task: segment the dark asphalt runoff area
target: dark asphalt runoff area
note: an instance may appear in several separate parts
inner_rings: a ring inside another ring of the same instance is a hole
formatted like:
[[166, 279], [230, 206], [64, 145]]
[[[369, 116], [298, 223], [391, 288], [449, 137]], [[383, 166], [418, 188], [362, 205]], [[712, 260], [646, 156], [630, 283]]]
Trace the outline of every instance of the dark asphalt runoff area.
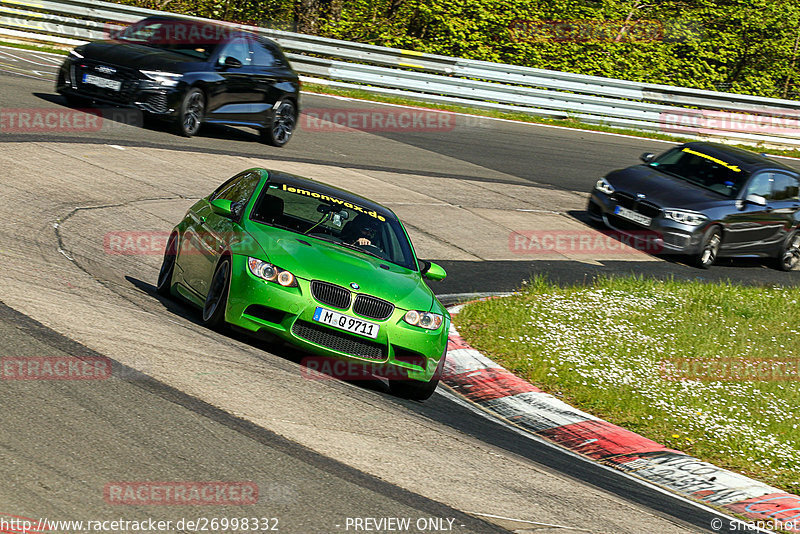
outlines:
[[[20, 362], [32, 363], [45, 354], [51, 363], [83, 358], [93, 363], [105, 357], [57, 333], [0, 303], [0, 337], [3, 341], [3, 378], [0, 382], [3, 434], [0, 440], [0, 493], [0, 519], [4, 514], [55, 521], [102, 521], [120, 518], [174, 522], [205, 517], [230, 518], [265, 518], [281, 532], [329, 533], [346, 530], [347, 521], [365, 517], [440, 518], [456, 532], [473, 533], [506, 532], [503, 529], [370, 476], [317, 453], [108, 359], [111, 371], [91, 380], [16, 380]], [[150, 491], [143, 499], [137, 491], [135, 504], [123, 505], [109, 489], [132, 481], [156, 485], [160, 481], [237, 483], [247, 481], [255, 484], [255, 502], [241, 500], [235, 505], [158, 505], [163, 498]]]

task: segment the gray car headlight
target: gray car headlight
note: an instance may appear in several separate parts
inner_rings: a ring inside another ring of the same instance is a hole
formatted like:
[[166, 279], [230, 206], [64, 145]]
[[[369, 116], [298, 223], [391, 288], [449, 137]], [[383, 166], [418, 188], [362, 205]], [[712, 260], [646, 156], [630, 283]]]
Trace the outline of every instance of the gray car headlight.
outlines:
[[178, 73], [174, 73], [157, 71], [150, 71], [140, 70], [140, 72], [152, 80], [165, 87], [173, 87], [178, 84], [183, 75]]
[[664, 216], [669, 219], [673, 220], [680, 223], [692, 226], [698, 226], [708, 221], [708, 217], [700, 213], [692, 211], [672, 209], [664, 210]]
[[595, 188], [599, 191], [608, 195], [611, 195], [615, 190], [609, 183], [605, 178], [601, 178], [595, 183]]

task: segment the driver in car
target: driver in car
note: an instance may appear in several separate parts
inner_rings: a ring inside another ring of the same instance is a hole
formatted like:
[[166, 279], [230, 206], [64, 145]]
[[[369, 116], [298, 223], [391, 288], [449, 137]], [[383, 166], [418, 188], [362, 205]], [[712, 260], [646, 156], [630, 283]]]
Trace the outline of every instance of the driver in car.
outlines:
[[378, 227], [378, 221], [374, 218], [365, 214], [359, 214], [348, 224], [342, 233], [342, 238], [345, 242], [356, 245], [369, 246], [377, 246], [376, 238]]

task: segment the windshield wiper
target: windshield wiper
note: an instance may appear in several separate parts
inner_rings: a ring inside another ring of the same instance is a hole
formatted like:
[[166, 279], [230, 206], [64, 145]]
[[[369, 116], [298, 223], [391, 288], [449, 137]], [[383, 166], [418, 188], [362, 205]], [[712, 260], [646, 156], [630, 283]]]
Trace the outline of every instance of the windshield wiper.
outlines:
[[291, 228], [272, 222], [268, 222], [261, 220], [255, 219], [251, 219], [256, 222], [272, 227], [278, 228], [293, 232], [294, 233], [298, 233], [295, 229]]
[[347, 248], [361, 252], [385, 261], [390, 261], [383, 257], [365, 250], [357, 245], [352, 244], [344, 242], [336, 242], [334, 243]]
[[648, 166], [659, 171], [682, 180], [686, 180], [686, 178], [685, 177], [674, 172], [668, 170], [664, 167], [650, 163]]
[[687, 176], [678, 174], [674, 172], [668, 170], [663, 167], [657, 166], [652, 166], [652, 168], [656, 169], [664, 173], [690, 183], [704, 187], [706, 185], [696, 180], [694, 180]]

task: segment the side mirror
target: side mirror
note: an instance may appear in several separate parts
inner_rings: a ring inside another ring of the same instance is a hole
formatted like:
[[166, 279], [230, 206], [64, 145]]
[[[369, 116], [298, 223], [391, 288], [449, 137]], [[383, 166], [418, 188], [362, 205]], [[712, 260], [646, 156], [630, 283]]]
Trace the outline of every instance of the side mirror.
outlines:
[[645, 163], [649, 163], [655, 159], [655, 154], [647, 152], [644, 152], [640, 157], [641, 161]]
[[763, 196], [752, 194], [748, 194], [746, 198], [746, 202], [754, 204], [760, 206], [766, 206], [767, 203], [765, 198]]
[[437, 281], [442, 280], [446, 277], [447, 273], [442, 267], [435, 263], [422, 260], [420, 261], [421, 267], [421, 271], [424, 278], [431, 280]]
[[213, 212], [219, 215], [230, 218], [234, 217], [234, 209], [235, 203], [229, 200], [223, 199], [215, 199], [210, 202], [210, 205]]
[[231, 56], [227, 56], [224, 62], [224, 66], [227, 68], [238, 68], [242, 67], [242, 62], [236, 58]]

